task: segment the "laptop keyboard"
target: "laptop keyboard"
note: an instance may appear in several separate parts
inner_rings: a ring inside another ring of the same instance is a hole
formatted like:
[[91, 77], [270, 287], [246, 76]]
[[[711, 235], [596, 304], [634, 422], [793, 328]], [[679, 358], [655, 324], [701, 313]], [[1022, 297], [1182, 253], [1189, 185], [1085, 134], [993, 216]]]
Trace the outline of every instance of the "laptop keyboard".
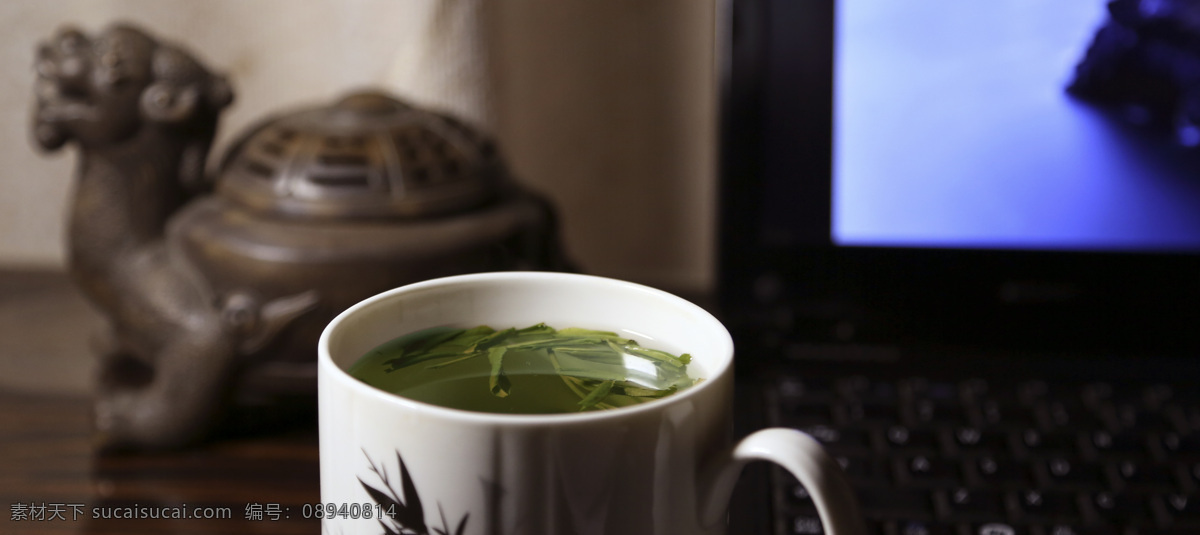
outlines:
[[[920, 378], [885, 380], [856, 376], [833, 379], [783, 377], [767, 391], [770, 425], [797, 428], [820, 440], [843, 467], [856, 491], [872, 535], [1169, 535], [1200, 532], [1200, 398], [1192, 385], [1086, 383], [1067, 385], [1034, 380], [1007, 382], [981, 379], [943, 383]], [[786, 472], [775, 467], [770, 477], [777, 535], [811, 535], [824, 532], [807, 492]]]

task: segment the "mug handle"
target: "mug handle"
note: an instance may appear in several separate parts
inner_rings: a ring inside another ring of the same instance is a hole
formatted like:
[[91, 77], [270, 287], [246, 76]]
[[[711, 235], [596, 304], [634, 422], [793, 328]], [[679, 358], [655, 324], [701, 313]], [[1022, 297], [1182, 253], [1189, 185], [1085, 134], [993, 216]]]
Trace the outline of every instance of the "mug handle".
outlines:
[[853, 491], [840, 466], [824, 449], [817, 440], [799, 430], [780, 428], [771, 428], [757, 431], [745, 437], [723, 458], [717, 461], [701, 514], [704, 525], [711, 526], [722, 520], [741, 470], [748, 462], [762, 460], [776, 463], [795, 476], [809, 493], [815, 505], [826, 535], [867, 535], [866, 527]]

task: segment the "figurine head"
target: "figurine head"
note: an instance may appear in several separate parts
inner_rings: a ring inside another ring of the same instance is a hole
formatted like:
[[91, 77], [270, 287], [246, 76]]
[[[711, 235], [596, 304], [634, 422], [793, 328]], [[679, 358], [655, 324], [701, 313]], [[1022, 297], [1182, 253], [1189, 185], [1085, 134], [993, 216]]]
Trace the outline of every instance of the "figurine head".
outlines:
[[67, 28], [39, 47], [36, 60], [37, 82], [37, 104], [34, 122], [36, 140], [44, 149], [53, 150], [74, 139], [87, 149], [117, 144], [133, 137], [146, 126], [159, 126], [163, 136], [177, 130], [194, 135], [188, 130], [214, 131], [219, 111], [232, 101], [232, 93], [225, 79], [212, 73], [180, 48], [158, 41], [144, 32], [128, 25], [114, 25], [92, 39], [76, 29]]

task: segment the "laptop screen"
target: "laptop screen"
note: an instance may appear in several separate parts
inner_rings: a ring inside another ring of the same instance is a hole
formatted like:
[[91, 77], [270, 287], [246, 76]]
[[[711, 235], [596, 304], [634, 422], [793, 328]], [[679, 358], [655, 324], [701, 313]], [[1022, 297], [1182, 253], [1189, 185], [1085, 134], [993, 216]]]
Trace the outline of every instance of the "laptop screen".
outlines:
[[722, 51], [719, 295], [731, 323], [770, 321], [816, 340], [1015, 343], [1025, 347], [1062, 349], [1086, 342], [1093, 348], [1194, 350], [1200, 342], [1200, 194], [1200, 130], [1179, 125], [1178, 109], [1160, 105], [1169, 85], [1150, 85], [1150, 100], [1122, 102], [1068, 89], [1110, 15], [1106, 0], [1061, 2], [924, 0], [913, 2], [878, 0], [733, 0], [727, 49]]
[[1077, 68], [1108, 15], [1104, 1], [1032, 2], [1021, 0], [896, 2], [887, 0], [847, 0], [836, 3], [834, 49], [832, 239], [838, 245], [1106, 251], [1200, 251], [1200, 161], [1194, 156], [1196, 139], [1180, 139], [1145, 105], [1104, 106], [1067, 93]]

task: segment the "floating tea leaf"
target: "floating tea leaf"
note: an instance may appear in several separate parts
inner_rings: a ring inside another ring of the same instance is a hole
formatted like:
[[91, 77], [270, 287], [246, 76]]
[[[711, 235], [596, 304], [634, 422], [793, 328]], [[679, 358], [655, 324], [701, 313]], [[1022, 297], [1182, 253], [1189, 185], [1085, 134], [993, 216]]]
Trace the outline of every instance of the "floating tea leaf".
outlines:
[[507, 397], [511, 388], [511, 384], [504, 372], [502, 365], [503, 357], [508, 348], [502, 346], [500, 347], [492, 347], [488, 349], [488, 357], [491, 367], [491, 372], [489, 376], [489, 387], [492, 394], [499, 397]]
[[686, 374], [691, 355], [679, 355], [644, 347], [613, 332], [574, 328], [556, 330], [541, 323], [529, 327], [498, 330], [484, 325], [468, 329], [440, 327], [407, 334], [375, 348], [350, 367], [350, 374], [369, 384], [404, 397], [459, 409], [506, 413], [550, 413], [613, 408], [658, 399], [694, 385], [698, 380]]

